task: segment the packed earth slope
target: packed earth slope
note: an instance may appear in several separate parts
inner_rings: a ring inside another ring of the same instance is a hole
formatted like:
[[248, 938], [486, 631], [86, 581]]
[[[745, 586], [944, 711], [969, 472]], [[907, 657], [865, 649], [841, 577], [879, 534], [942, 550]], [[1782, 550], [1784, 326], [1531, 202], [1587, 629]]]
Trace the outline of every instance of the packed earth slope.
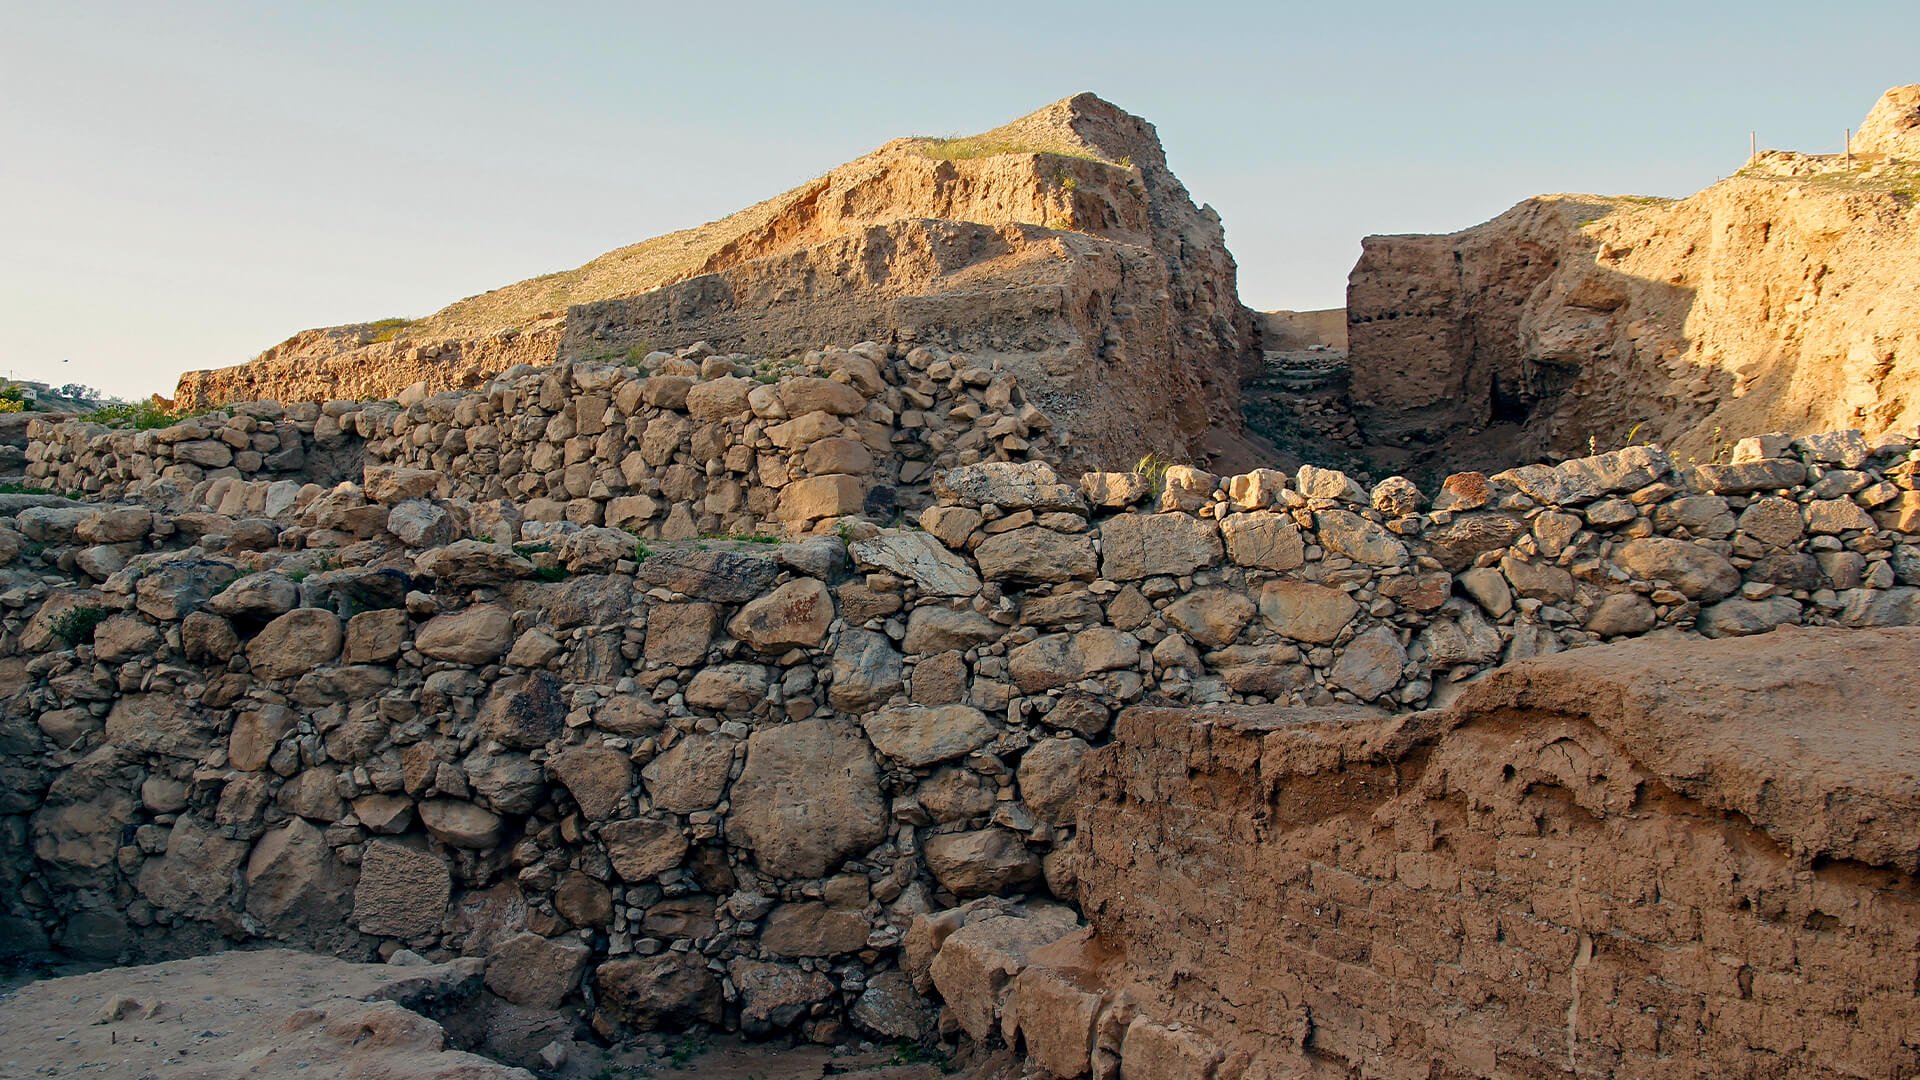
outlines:
[[1446, 236], [1369, 236], [1348, 284], [1352, 396], [1361, 426], [1382, 465], [1398, 468], [1427, 461], [1453, 469], [1580, 454], [1634, 442], [1661, 441], [1684, 459], [1713, 460], [1737, 437], [1776, 430], [1795, 434], [1846, 426], [1882, 431], [1920, 417], [1920, 159], [1913, 146], [1912, 101], [1920, 88], [1889, 90], [1850, 156], [1763, 152], [1737, 174], [1683, 200], [1555, 194], [1529, 199], [1489, 222]]
[[934, 345], [1002, 364], [1019, 375], [1042, 409], [1059, 418], [1084, 461], [1118, 467], [1152, 449], [1190, 459], [1248, 455], [1237, 439], [1239, 380], [1256, 360], [1254, 316], [1237, 301], [1236, 272], [1215, 212], [1196, 207], [1170, 170], [1151, 124], [1083, 93], [983, 135], [960, 139], [900, 138], [799, 188], [715, 223], [614, 251], [576, 270], [507, 286], [406, 324], [367, 324], [303, 332], [242, 366], [183, 375], [178, 400], [194, 406], [246, 400], [389, 396], [422, 381], [430, 391], [469, 386], [516, 363], [622, 359], [644, 364], [650, 352], [702, 342], [776, 357], [831, 340]]

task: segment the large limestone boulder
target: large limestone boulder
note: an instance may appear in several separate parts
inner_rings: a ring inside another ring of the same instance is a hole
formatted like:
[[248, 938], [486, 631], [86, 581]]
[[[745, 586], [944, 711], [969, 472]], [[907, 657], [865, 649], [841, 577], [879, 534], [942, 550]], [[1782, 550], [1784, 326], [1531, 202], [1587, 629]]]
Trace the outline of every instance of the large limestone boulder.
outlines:
[[833, 654], [830, 672], [829, 701], [843, 712], [859, 714], [883, 703], [903, 687], [903, 658], [884, 634], [861, 629], [846, 629], [841, 632]]
[[296, 816], [281, 827], [267, 832], [255, 844], [245, 866], [246, 910], [277, 936], [298, 939], [308, 937], [325, 939], [332, 936], [352, 912], [354, 879], [348, 868], [336, 858], [321, 829]]
[[[1060, 939], [1078, 928], [1073, 911], [1053, 904], [1031, 904], [1009, 912], [983, 911], [964, 917], [963, 923], [938, 940], [927, 971], [933, 984], [961, 1027], [976, 1039], [986, 1041], [994, 1032], [1013, 978], [1026, 967], [1031, 952]], [[940, 913], [951, 921], [958, 912]]]
[[571, 747], [552, 757], [547, 768], [568, 790], [586, 817], [592, 821], [606, 820], [618, 807], [632, 786], [634, 774], [633, 764], [627, 754], [605, 747]]
[[813, 1006], [832, 997], [836, 989], [835, 984], [823, 974], [805, 971], [797, 967], [743, 959], [730, 962], [728, 969], [729, 977], [739, 989], [741, 1004], [740, 1024], [742, 1032], [750, 1036], [762, 1036], [790, 1027], [808, 1014]]
[[942, 887], [960, 898], [1003, 895], [1026, 888], [1041, 879], [1041, 861], [1018, 835], [1002, 828], [989, 828], [969, 832], [938, 834], [926, 840], [925, 851], [928, 868]]
[[949, 550], [929, 533], [912, 531], [888, 531], [867, 539], [854, 541], [847, 548], [855, 563], [863, 570], [893, 573], [910, 581], [925, 595], [962, 597], [976, 594], [981, 588], [980, 577], [966, 561]]
[[667, 952], [655, 956], [615, 958], [600, 965], [593, 976], [598, 1003], [615, 1021], [640, 1031], [675, 1029], [698, 1023], [718, 1023], [723, 1016], [724, 1002], [720, 980], [706, 968], [705, 958], [696, 953]]
[[861, 722], [874, 746], [885, 756], [913, 768], [920, 768], [961, 757], [992, 741], [997, 734], [997, 727], [979, 710], [960, 703], [928, 707], [915, 705], [882, 710], [863, 717]]
[[573, 991], [590, 957], [590, 950], [583, 943], [552, 940], [530, 932], [522, 932], [495, 943], [488, 955], [484, 979], [487, 988], [514, 1004], [539, 1009], [556, 1009]]
[[824, 583], [812, 578], [800, 578], [788, 582], [766, 595], [746, 604], [728, 624], [729, 634], [763, 652], [778, 653], [790, 648], [818, 646], [824, 639], [835, 615], [832, 597]]
[[611, 822], [602, 828], [601, 837], [613, 867], [623, 880], [635, 883], [647, 882], [680, 865], [689, 847], [689, 842], [676, 821], [670, 819], [644, 818]]
[[954, 468], [935, 474], [933, 484], [935, 492], [945, 501], [971, 508], [992, 505], [1005, 510], [1064, 511], [1085, 512], [1085, 500], [1073, 486], [1061, 481], [1050, 465], [1043, 462], [988, 462]]
[[1728, 597], [1740, 587], [1740, 573], [1724, 556], [1699, 544], [1663, 537], [1651, 537], [1628, 541], [1615, 553], [1614, 560], [1622, 569], [1642, 580], [1667, 582], [1688, 598], [1710, 603]]
[[655, 806], [676, 813], [690, 813], [711, 809], [718, 804], [726, 790], [738, 740], [730, 736], [716, 733], [688, 735], [648, 763], [642, 771], [647, 791]]
[[508, 676], [495, 683], [481, 707], [479, 718], [481, 728], [489, 737], [509, 746], [527, 749], [541, 747], [562, 729], [567, 710], [560, 681], [544, 671], [527, 675]]
[[880, 793], [878, 772], [858, 727], [821, 718], [756, 731], [749, 737], [745, 767], [732, 789], [731, 839], [753, 852], [755, 861], [763, 873], [778, 878], [811, 878], [826, 875], [846, 859], [871, 849], [886, 837], [886, 807]]
[[1086, 534], [1067, 534], [1034, 525], [988, 536], [973, 552], [983, 575], [990, 580], [1035, 584], [1094, 578], [1098, 571], [1090, 537]]
[[503, 604], [480, 604], [455, 612], [434, 617], [421, 627], [415, 637], [416, 646], [422, 654], [431, 658], [473, 665], [486, 664], [498, 659], [513, 642], [513, 620], [511, 611]]
[[1107, 520], [1100, 526], [1101, 550], [1100, 576], [1114, 580], [1135, 580], [1158, 575], [1183, 575], [1220, 561], [1223, 551], [1219, 528], [1212, 521], [1178, 513], [1158, 514], [1124, 514]]
[[312, 608], [305, 608], [287, 612], [267, 624], [246, 647], [247, 657], [254, 672], [264, 678], [275, 679], [294, 678], [336, 659], [340, 652], [344, 636], [340, 619], [331, 612]]

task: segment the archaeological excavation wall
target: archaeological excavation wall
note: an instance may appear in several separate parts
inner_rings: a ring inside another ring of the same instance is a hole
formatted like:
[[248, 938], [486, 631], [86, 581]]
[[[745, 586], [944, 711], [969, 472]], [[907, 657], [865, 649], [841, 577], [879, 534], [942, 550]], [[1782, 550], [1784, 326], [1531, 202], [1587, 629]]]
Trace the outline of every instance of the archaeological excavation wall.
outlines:
[[[1380, 1076], [1905, 1076], [1920, 1068], [1920, 1005], [1912, 988], [1920, 928], [1920, 807], [1912, 788], [1920, 717], [1906, 685], [1920, 654], [1920, 630], [1792, 630], [1736, 641], [1642, 641], [1536, 659], [1493, 672], [1447, 710], [1389, 717], [1352, 709], [1131, 709], [1085, 770], [1078, 873], [1090, 932], [1020, 950], [985, 1021], [1019, 1042], [1052, 1074], [1214, 1078], [1332, 1074]], [[965, 939], [949, 970], [985, 950]]]
[[[1068, 485], [1043, 463], [975, 461], [901, 479], [909, 465], [1013, 452], [1012, 432], [964, 448], [892, 438], [860, 483], [924, 484], [925, 507], [890, 529], [831, 511], [775, 516], [783, 536], [699, 536], [748, 517], [623, 516], [613, 507], [678, 466], [752, 505], [796, 455], [754, 404], [804, 417], [866, 417], [926, 379], [945, 382], [945, 416], [994, 396], [994, 379], [884, 355], [871, 396], [851, 363], [820, 357], [821, 369], [753, 381], [727, 358], [700, 376], [573, 366], [519, 374], [469, 395], [338, 413], [368, 420], [359, 478], [330, 486], [266, 472], [270, 450], [220, 414], [188, 422], [200, 436], [47, 430], [28, 449], [39, 478], [111, 496], [136, 487], [147, 502], [0, 495], [0, 769], [3, 940], [117, 958], [277, 940], [345, 955], [486, 956], [488, 986], [518, 1009], [584, 1005], [602, 1033], [713, 1023], [757, 1033], [917, 1038], [935, 1023], [930, 997], [971, 969], [912, 946], [915, 925], [952, 927], [957, 904], [1040, 937], [1072, 925], [1085, 858], [1079, 760], [1115, 739], [1114, 715], [1130, 706], [1364, 705], [1401, 712], [1451, 701], [1496, 663], [1621, 639], [1742, 636], [1784, 625], [1872, 627], [1920, 623], [1920, 506], [1911, 441], [1847, 433], [1743, 443], [1736, 463], [1677, 468], [1656, 448], [1450, 480], [1432, 497], [1397, 477], [1365, 490], [1340, 473], [1095, 473]], [[582, 409], [640, 442], [639, 488], [555, 497], [577, 446], [599, 468]], [[326, 409], [292, 405], [253, 420], [287, 448], [338, 453]], [[527, 419], [528, 439], [483, 469], [470, 434]], [[181, 446], [223, 445], [235, 459], [217, 465], [182, 462]], [[866, 402], [859, 410], [793, 409], [801, 393]], [[694, 404], [745, 392], [728, 419], [695, 417]], [[655, 425], [680, 433], [661, 461], [645, 459]], [[650, 394], [683, 396], [687, 408], [645, 405]]]

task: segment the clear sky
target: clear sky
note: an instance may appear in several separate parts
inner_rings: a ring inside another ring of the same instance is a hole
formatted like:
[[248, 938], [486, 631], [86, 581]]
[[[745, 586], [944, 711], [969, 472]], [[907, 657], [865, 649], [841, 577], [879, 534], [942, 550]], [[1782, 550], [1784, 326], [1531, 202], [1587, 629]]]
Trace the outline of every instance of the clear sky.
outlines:
[[1832, 153], [1885, 87], [1920, 80], [1913, 0], [1879, 3], [1349, 3], [726, 3], [246, 2], [0, 2], [0, 375], [96, 385], [124, 395], [170, 390], [180, 370], [237, 363], [301, 328], [429, 312], [467, 294], [580, 263], [607, 249], [719, 217], [797, 184], [898, 135], [979, 132], [1072, 93], [1089, 89], [1156, 123], [1176, 174], [1223, 217], [1246, 303], [1257, 308], [1338, 306], [1363, 234], [1448, 231], [1484, 220], [1531, 193], [1555, 191], [1684, 195], [1740, 167], [1752, 127], [1765, 145]]

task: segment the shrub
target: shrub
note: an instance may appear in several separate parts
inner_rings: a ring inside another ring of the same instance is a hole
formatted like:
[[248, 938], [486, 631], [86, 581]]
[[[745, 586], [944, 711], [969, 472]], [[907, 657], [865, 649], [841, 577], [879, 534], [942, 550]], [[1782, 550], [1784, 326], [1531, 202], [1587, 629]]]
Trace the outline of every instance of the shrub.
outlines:
[[370, 332], [369, 342], [382, 343], [395, 340], [401, 330], [411, 325], [415, 320], [394, 317], [377, 320], [367, 325]]
[[141, 402], [125, 402], [108, 405], [78, 417], [81, 421], [101, 424], [112, 427], [130, 427], [136, 430], [149, 430], [167, 427], [213, 410], [173, 410], [149, 399]]
[[55, 617], [51, 624], [52, 632], [71, 648], [84, 643], [91, 643], [98, 625], [108, 617], [109, 613], [106, 609], [95, 606], [81, 606], [68, 609]]

